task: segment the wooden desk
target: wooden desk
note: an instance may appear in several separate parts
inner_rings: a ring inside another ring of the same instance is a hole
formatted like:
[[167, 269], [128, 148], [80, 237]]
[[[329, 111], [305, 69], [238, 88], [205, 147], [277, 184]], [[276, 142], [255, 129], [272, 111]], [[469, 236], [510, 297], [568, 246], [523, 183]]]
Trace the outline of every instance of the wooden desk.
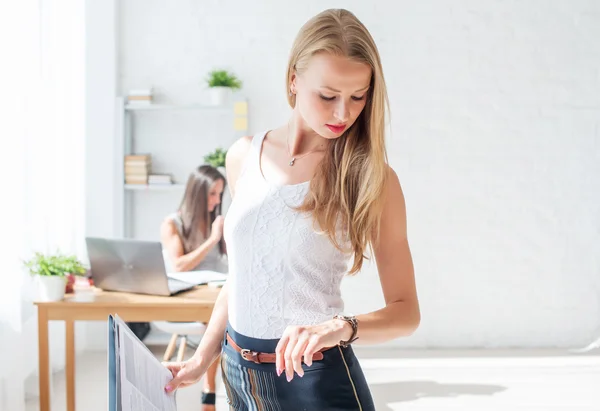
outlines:
[[220, 289], [201, 286], [189, 291], [170, 297], [164, 297], [96, 290], [93, 302], [76, 302], [72, 294], [67, 294], [64, 300], [59, 302], [36, 302], [38, 313], [39, 369], [40, 411], [50, 411], [50, 376], [48, 330], [48, 321], [60, 320], [65, 322], [66, 334], [66, 395], [67, 411], [75, 411], [75, 355], [74, 322], [78, 320], [88, 321], [92, 320], [107, 321], [109, 314], [117, 314], [124, 320], [130, 322], [171, 321], [193, 321], [208, 322]]

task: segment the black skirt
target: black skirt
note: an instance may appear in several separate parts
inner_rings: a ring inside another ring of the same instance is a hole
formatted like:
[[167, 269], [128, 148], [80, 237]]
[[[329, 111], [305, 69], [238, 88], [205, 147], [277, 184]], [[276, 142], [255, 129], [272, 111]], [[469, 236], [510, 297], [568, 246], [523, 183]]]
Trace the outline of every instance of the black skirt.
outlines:
[[[337, 346], [323, 352], [324, 358], [320, 361], [314, 361], [310, 368], [303, 363], [304, 377], [299, 377], [296, 373], [290, 383], [286, 380], [285, 372], [277, 376], [275, 363], [259, 364], [243, 359], [241, 355], [228, 344], [224, 337], [221, 364], [223, 379], [227, 393], [230, 410], [245, 411], [374, 411], [375, 407], [365, 378], [359, 363], [351, 347], [344, 348]], [[232, 339], [242, 348], [259, 352], [274, 353], [278, 342], [278, 339], [256, 339], [239, 334], [228, 325], [227, 331]]]

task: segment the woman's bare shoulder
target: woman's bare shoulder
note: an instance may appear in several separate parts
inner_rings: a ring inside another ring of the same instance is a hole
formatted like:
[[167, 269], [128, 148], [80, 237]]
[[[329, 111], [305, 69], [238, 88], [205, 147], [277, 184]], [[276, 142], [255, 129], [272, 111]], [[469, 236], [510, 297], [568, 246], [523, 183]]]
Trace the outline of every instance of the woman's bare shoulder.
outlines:
[[173, 234], [177, 233], [177, 227], [175, 223], [171, 217], [165, 217], [162, 222], [161, 225], [161, 231], [162, 233]]
[[228, 149], [226, 157], [226, 169], [228, 185], [232, 191], [232, 193], [240, 173], [245, 160], [252, 146], [252, 136], [246, 136], [239, 139]]
[[250, 149], [253, 136], [245, 136], [240, 138], [235, 142], [231, 145], [227, 152], [226, 159], [226, 168], [240, 166]]

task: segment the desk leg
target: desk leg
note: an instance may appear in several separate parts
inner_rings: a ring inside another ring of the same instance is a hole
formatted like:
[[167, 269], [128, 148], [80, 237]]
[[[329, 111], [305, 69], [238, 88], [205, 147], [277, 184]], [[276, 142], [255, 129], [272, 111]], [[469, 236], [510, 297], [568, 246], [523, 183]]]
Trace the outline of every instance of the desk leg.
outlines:
[[74, 320], [65, 320], [66, 336], [66, 393], [67, 411], [75, 411], [75, 397], [76, 399], [75, 390], [75, 348], [74, 325]]
[[40, 411], [50, 411], [50, 378], [49, 355], [48, 328], [48, 318], [46, 309], [38, 305], [38, 343], [39, 379], [40, 405]]

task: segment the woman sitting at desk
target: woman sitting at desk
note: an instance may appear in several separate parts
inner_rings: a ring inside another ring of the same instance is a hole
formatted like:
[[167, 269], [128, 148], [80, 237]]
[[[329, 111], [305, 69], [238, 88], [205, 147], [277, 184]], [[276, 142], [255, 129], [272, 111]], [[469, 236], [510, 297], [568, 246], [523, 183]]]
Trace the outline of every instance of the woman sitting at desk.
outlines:
[[[171, 263], [172, 271], [181, 272], [203, 270], [210, 270], [224, 273], [228, 272], [225, 244], [223, 238], [223, 224], [224, 220], [221, 214], [221, 204], [223, 192], [226, 184], [224, 176], [215, 168], [204, 164], [195, 170], [189, 176], [183, 199], [177, 212], [170, 215], [164, 220], [161, 226], [161, 242]], [[202, 397], [203, 411], [214, 411], [216, 377], [219, 361], [214, 361], [205, 376], [204, 385], [204, 392]]]

